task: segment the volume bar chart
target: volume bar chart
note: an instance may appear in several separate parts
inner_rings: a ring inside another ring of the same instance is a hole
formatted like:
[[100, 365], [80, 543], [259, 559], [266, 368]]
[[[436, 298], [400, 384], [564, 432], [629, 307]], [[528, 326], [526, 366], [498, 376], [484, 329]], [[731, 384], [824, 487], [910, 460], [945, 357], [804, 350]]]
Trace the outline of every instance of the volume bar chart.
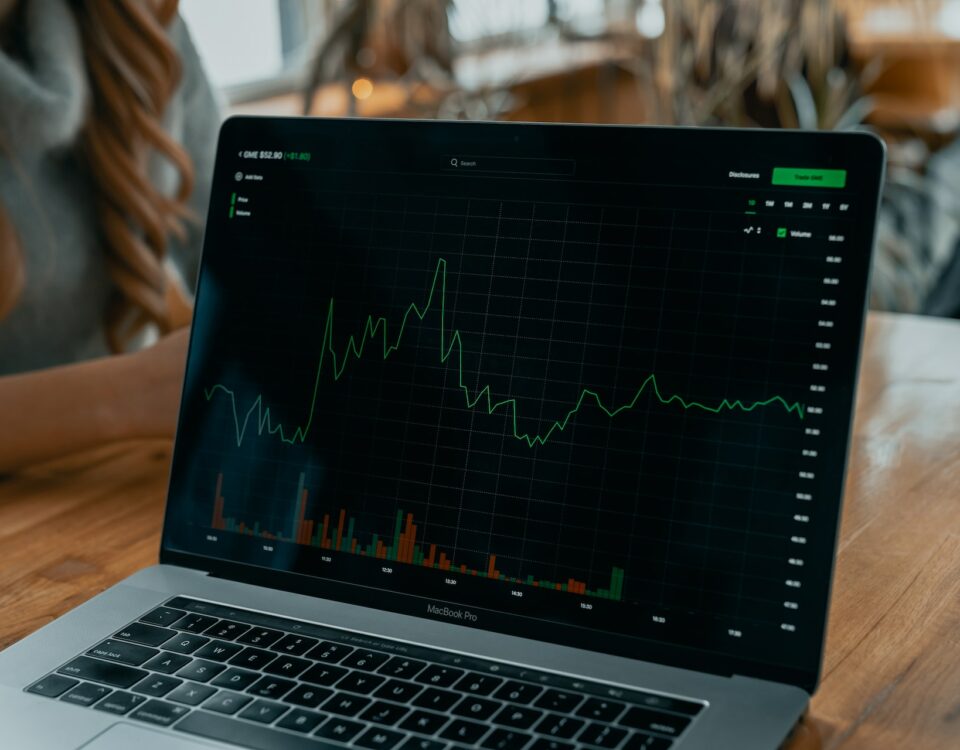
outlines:
[[[305, 517], [309, 491], [304, 487], [305, 475], [300, 474], [294, 512], [286, 529], [267, 529], [259, 522], [249, 524], [224, 515], [223, 474], [218, 473], [211, 522], [212, 529], [285, 542], [426, 568], [597, 598], [621, 601], [625, 570], [612, 565], [608, 586], [604, 588], [588, 588], [587, 583], [572, 577], [561, 583], [529, 575], [520, 577], [506, 575], [497, 568], [497, 554], [489, 553], [486, 568], [472, 568], [453, 560], [435, 544], [426, 545], [418, 539], [419, 529], [412, 513], [397, 512], [392, 533], [384, 539], [377, 533], [365, 534], [358, 531], [354, 520], [343, 507], [335, 514], [325, 513], [320, 520]], [[366, 543], [362, 543], [359, 536], [367, 538]]]

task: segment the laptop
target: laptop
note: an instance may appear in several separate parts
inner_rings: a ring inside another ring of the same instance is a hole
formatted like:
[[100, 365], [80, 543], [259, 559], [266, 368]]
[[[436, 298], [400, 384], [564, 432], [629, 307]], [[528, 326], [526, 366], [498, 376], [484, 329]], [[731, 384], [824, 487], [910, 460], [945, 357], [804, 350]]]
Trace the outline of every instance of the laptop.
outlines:
[[220, 136], [158, 566], [139, 571], [0, 654], [0, 725], [9, 748], [186, 748], [437, 750], [477, 747], [498, 750], [777, 748], [787, 738], [818, 685], [885, 148], [872, 135], [637, 127], [240, 117], [226, 121]]

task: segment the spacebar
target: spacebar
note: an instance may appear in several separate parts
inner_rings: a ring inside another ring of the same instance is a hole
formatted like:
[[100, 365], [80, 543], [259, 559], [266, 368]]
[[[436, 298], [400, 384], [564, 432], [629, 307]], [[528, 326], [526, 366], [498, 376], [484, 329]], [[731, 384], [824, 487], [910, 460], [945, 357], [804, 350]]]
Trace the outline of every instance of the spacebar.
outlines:
[[175, 725], [175, 729], [203, 737], [258, 750], [344, 750], [340, 746], [320, 740], [290, 734], [216, 715], [201, 711], [194, 711]]

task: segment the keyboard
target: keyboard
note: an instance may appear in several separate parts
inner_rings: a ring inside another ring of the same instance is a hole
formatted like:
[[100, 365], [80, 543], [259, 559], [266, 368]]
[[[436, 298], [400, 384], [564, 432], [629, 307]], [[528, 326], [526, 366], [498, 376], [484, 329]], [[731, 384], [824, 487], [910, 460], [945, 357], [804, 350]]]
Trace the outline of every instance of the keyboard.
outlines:
[[704, 703], [501, 663], [183, 597], [174, 597], [25, 688], [26, 692], [119, 716], [257, 750], [314, 750], [349, 746], [379, 750], [454, 750], [471, 746], [494, 750], [572, 750], [576, 748], [615, 748], [619, 750], [661, 750], [672, 747], [705, 707]]

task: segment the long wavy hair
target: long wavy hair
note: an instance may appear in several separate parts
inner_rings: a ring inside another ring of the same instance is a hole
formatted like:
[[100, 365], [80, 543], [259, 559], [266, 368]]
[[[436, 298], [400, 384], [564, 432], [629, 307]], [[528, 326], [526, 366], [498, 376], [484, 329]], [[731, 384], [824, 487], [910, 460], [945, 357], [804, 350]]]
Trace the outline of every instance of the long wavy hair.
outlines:
[[[115, 352], [123, 351], [144, 327], [153, 323], [164, 334], [174, 327], [177, 309], [182, 309], [182, 297], [163, 265], [169, 237], [184, 233], [184, 222], [190, 215], [185, 203], [193, 187], [194, 173], [189, 155], [161, 126], [164, 111], [181, 78], [181, 61], [165, 30], [176, 15], [179, 0], [85, 0], [71, 5], [77, 18], [91, 90], [90, 107], [77, 144], [94, 192], [100, 239], [114, 290], [104, 316], [108, 346]], [[15, 307], [26, 281], [23, 254], [12, 223], [0, 205], [0, 320]], [[164, 195], [148, 177], [148, 159], [157, 153], [171, 163], [179, 174], [179, 183], [174, 195]]]

